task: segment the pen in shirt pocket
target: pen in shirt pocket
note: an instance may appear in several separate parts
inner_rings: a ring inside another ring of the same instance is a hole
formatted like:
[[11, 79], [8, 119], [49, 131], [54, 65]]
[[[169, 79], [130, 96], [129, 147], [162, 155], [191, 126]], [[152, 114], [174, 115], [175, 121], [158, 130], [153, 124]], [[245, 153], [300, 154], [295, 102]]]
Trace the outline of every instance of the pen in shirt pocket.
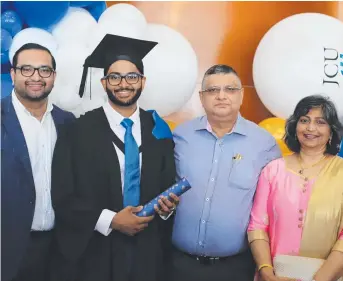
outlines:
[[240, 153], [236, 153], [232, 158], [230, 169], [229, 173], [229, 177], [230, 179], [232, 168], [233, 170], [233, 167], [237, 165], [240, 161], [241, 159], [242, 161], [243, 157]]
[[238, 153], [232, 157], [233, 161], [234, 162], [238, 163], [238, 161], [239, 161], [244, 158], [243, 157], [241, 154]]

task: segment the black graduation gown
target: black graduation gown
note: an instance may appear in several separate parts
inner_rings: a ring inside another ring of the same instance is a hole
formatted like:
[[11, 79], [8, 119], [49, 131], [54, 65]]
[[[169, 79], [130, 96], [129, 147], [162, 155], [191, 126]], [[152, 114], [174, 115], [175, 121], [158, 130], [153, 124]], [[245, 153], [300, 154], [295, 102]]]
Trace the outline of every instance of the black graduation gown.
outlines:
[[[120, 169], [118, 158], [112, 142], [113, 135], [105, 114], [101, 107], [85, 114], [67, 128], [56, 143], [52, 168], [52, 200], [56, 218], [56, 236], [58, 248], [54, 256], [52, 268], [51, 280], [56, 281], [78, 280], [87, 281], [140, 281], [145, 280], [154, 281], [165, 279], [164, 262], [171, 245], [171, 234], [173, 219], [163, 220], [157, 215], [147, 228], [134, 237], [130, 237], [114, 230], [107, 237], [94, 230], [97, 221], [103, 209], [107, 209], [119, 212], [123, 207], [122, 187]], [[142, 205], [150, 200], [166, 189], [175, 182], [175, 166], [173, 150], [174, 146], [172, 139], [156, 139], [152, 134], [154, 121], [151, 113], [140, 110], [142, 141], [142, 157], [140, 201]], [[135, 245], [133, 269], [133, 277], [129, 280], [126, 273], [125, 250], [128, 243]]]

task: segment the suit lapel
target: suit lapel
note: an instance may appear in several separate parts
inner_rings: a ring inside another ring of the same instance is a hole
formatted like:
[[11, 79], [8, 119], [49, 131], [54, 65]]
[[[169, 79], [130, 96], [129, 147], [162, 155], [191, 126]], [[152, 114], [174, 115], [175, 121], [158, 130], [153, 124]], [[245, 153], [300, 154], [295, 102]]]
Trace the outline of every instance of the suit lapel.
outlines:
[[25, 169], [30, 176], [33, 182], [31, 165], [27, 146], [24, 135], [17, 116], [13, 106], [11, 95], [5, 99], [2, 100], [2, 121], [4, 128], [2, 139], [5, 142], [9, 142], [12, 144], [9, 146], [13, 148], [13, 153], [22, 163]]
[[60, 127], [60, 125], [64, 124], [65, 120], [64, 116], [57, 110], [55, 106], [53, 106], [53, 111], [52, 109], [51, 114], [53, 118], [57, 134], [58, 135], [59, 135]]

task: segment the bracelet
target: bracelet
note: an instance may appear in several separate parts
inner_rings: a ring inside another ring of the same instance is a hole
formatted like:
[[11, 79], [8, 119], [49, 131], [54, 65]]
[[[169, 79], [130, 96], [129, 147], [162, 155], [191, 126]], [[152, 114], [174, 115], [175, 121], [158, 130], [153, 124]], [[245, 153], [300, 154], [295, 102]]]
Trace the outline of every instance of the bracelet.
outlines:
[[263, 264], [259, 266], [258, 271], [262, 270], [261, 269], [266, 267], [274, 269], [273, 268], [273, 266], [269, 264]]

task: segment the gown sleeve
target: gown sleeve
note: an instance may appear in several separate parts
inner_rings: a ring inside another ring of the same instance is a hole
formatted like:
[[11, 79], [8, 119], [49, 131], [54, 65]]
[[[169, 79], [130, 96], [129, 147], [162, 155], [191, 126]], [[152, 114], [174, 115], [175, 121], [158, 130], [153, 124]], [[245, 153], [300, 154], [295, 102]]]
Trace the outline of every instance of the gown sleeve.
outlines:
[[[172, 139], [165, 140], [164, 166], [162, 170], [162, 175], [161, 192], [165, 191], [168, 188], [174, 184], [176, 180], [176, 172], [174, 156], [174, 143]], [[162, 235], [160, 236], [161, 238], [162, 247], [164, 255], [163, 256], [165, 260], [163, 264], [168, 264], [168, 261], [171, 256], [172, 248], [172, 233], [173, 225], [176, 209], [170, 217], [166, 220], [159, 218], [159, 225]]]
[[[90, 194], [86, 193], [92, 181], [89, 175], [93, 174], [88, 171], [89, 155], [82, 146], [78, 145], [77, 140], [83, 136], [78, 134], [77, 123], [76, 122], [64, 127], [59, 134], [55, 147], [52, 165], [52, 175], [51, 194], [53, 207], [55, 211], [56, 223], [56, 235], [62, 252], [77, 256], [84, 249], [93, 233], [96, 223], [103, 209], [95, 207]], [[83, 140], [84, 146], [88, 145]]]

